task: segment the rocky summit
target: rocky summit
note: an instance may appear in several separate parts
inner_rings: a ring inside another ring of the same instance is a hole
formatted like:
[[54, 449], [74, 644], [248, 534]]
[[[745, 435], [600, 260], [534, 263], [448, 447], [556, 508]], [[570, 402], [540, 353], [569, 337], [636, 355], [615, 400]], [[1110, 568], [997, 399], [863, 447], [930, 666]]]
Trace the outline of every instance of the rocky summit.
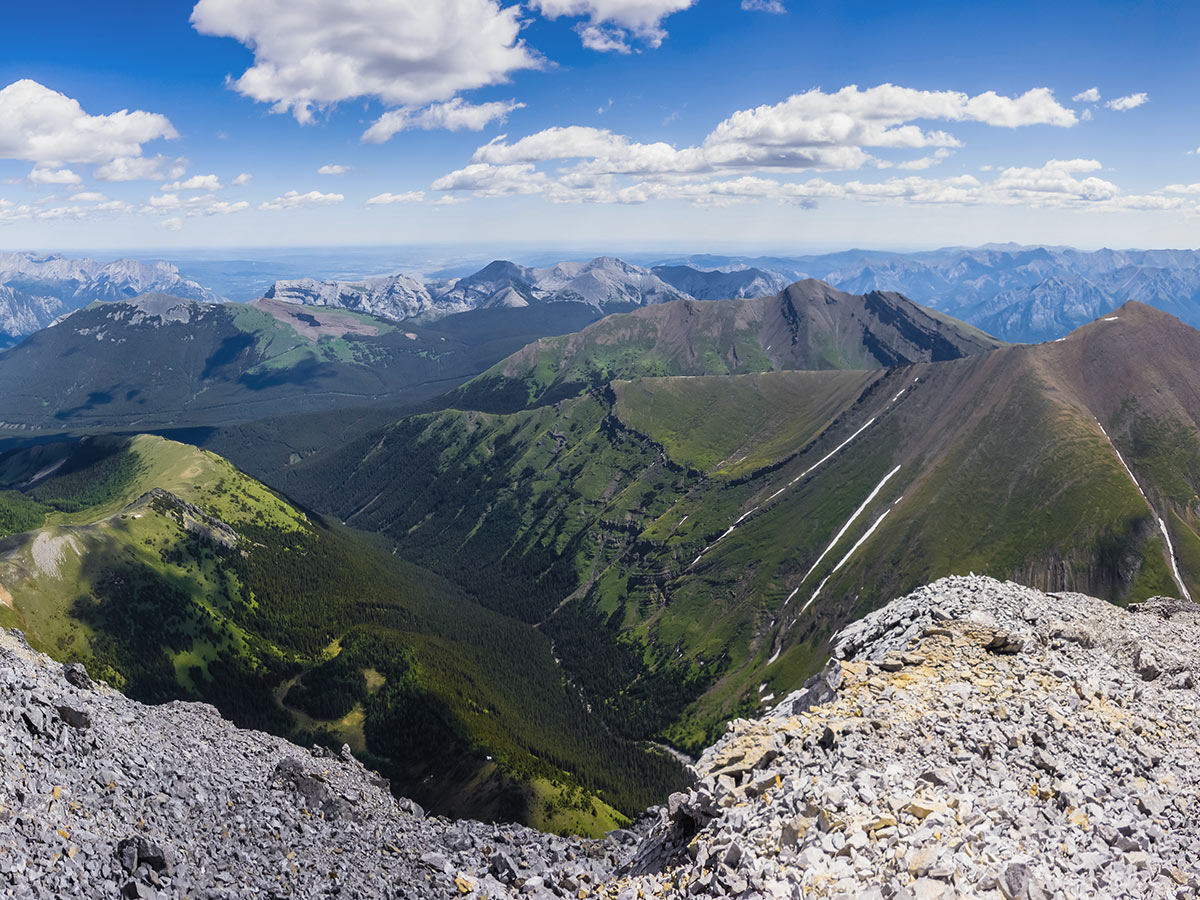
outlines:
[[279, 897], [416, 898], [453, 896], [504, 897], [517, 895], [519, 887], [572, 896], [607, 878], [628, 850], [621, 833], [599, 843], [562, 839], [517, 826], [427, 818], [413, 801], [393, 798], [384, 779], [364, 769], [345, 748], [341, 754], [321, 748], [307, 750], [263, 733], [238, 729], [205, 704], [176, 702], [146, 707], [91, 679], [79, 664], [62, 666], [30, 650], [18, 632], [0, 632], [0, 896], [22, 898], [220, 898]]
[[1199, 607], [1159, 597], [1125, 610], [1077, 593], [1050, 594], [982, 577], [947, 578], [893, 602], [837, 633], [826, 669], [757, 721], [736, 720], [696, 764], [696, 785], [643, 816], [634, 831], [615, 832], [602, 842], [559, 838], [522, 828], [429, 818], [346, 753], [304, 749], [261, 733], [238, 730], [201, 703], [145, 707], [88, 678], [79, 665], [61, 666], [31, 651], [17, 632], [0, 633], [0, 895], [19, 897], [596, 897], [897, 898], [1192, 898], [1200, 891]]
[[843, 897], [930, 900], [959, 897], [1031, 900], [1051, 898], [1195, 897], [1200, 885], [1200, 739], [1195, 648], [1200, 640], [1200, 616], [1194, 603], [1157, 598], [1127, 610], [1073, 592], [1050, 594], [982, 577], [944, 579], [898, 600], [843, 630], [835, 637], [835, 655], [825, 670], [760, 721], [737, 720], [696, 765], [700, 779], [693, 791], [673, 796], [624, 879], [605, 889], [611, 894], [681, 896]]

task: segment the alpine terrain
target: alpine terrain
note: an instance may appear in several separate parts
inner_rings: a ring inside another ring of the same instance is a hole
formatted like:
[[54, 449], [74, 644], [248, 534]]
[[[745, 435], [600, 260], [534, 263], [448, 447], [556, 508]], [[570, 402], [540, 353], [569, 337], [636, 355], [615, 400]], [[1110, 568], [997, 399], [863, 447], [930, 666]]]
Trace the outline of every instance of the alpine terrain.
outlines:
[[405, 792], [436, 811], [526, 822], [551, 830], [597, 834], [615, 827], [684, 778], [678, 762], [664, 751], [609, 735], [589, 713], [575, 690], [564, 683], [549, 638], [480, 606], [444, 579], [392, 556], [372, 542], [293, 505], [211, 453], [152, 436], [43, 443], [0, 456], [0, 626], [20, 627], [32, 644], [57, 657], [84, 663], [92, 673], [142, 702], [203, 699], [240, 724], [340, 748], [345, 742]]
[[146, 293], [163, 292], [190, 299], [212, 301], [219, 299], [212, 291], [198, 283], [181, 276], [177, 267], [165, 262], [147, 264], [131, 259], [122, 259], [107, 263], [85, 258], [68, 258], [55, 254], [13, 253], [0, 251], [0, 349], [16, 343], [21, 339], [53, 323], [57, 318], [96, 301], [126, 299]]
[[0, 881], [11, 894], [240, 897], [249, 894], [431, 897], [973, 897], [995, 900], [1098, 896], [1188, 898], [1200, 890], [1197, 820], [1197, 613], [1191, 603], [1156, 598], [1128, 610], [1076, 593], [1049, 594], [984, 578], [944, 579], [893, 602], [837, 634], [823, 671], [757, 720], [737, 719], [692, 768], [694, 784], [602, 841], [555, 838], [522, 828], [428, 818], [418, 804], [389, 795], [386, 782], [344, 751], [301, 747], [229, 724], [205, 704], [173, 703], [147, 708], [94, 680], [78, 662], [63, 667], [31, 651], [18, 632], [0, 632], [0, 822]]
[[[564, 668], [614, 731], [699, 753], [734, 715], [753, 714], [820, 666], [831, 634], [884, 598], [954, 572], [976, 571], [1052, 590], [1078, 590], [1122, 604], [1161, 594], [1188, 597], [1200, 587], [1200, 544], [1194, 499], [1200, 485], [1199, 386], [1189, 360], [1200, 354], [1200, 333], [1157, 310], [1133, 302], [1049, 345], [999, 346], [975, 332], [894, 301], [876, 321], [863, 318], [872, 301], [809, 284], [771, 300], [702, 305], [668, 304], [604, 320], [575, 336], [539, 341], [449, 395], [447, 409], [408, 416], [341, 449], [288, 466], [275, 482], [285, 491], [362, 529], [385, 535], [399, 555], [440, 572], [488, 608], [526, 622], [553, 639]], [[887, 368], [770, 371], [780, 346], [794, 360], [904, 361]]]
[[204, 302], [163, 294], [147, 294], [132, 299], [94, 303], [0, 355], [0, 427], [22, 431], [59, 431], [71, 428], [134, 428], [226, 425], [275, 415], [386, 404], [402, 406], [435, 396], [478, 373], [533, 338], [581, 327], [598, 316], [595, 311], [575, 303], [535, 310], [513, 310], [503, 317], [486, 310], [441, 320], [436, 326], [403, 325], [350, 310], [312, 308], [267, 298], [245, 304]]
[[600, 257], [584, 263], [566, 262], [543, 268], [527, 268], [508, 261], [495, 261], [470, 276], [426, 285], [410, 275], [379, 276], [358, 282], [317, 281], [310, 279], [277, 281], [267, 293], [268, 297], [311, 305], [354, 309], [393, 319], [417, 319], [427, 321], [475, 309], [524, 307], [541, 303], [579, 303], [609, 311], [684, 298], [687, 294], [671, 286], [652, 272], [611, 257]]

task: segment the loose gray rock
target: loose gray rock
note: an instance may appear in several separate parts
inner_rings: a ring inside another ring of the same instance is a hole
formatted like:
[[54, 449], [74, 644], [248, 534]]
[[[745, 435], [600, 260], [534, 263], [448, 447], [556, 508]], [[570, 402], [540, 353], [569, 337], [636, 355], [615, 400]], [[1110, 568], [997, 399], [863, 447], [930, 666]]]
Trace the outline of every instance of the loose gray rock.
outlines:
[[695, 764], [696, 783], [601, 842], [560, 838], [520, 827], [426, 817], [418, 804], [391, 796], [384, 781], [348, 753], [302, 749], [276, 737], [238, 729], [203, 703], [143, 705], [33, 652], [18, 633], [0, 631], [0, 896], [175, 898], [597, 898], [604, 899], [736, 897], [753, 900], [830, 897], [882, 900], [1072, 900], [1076, 898], [1194, 898], [1200, 895], [1200, 606], [1161, 597], [1125, 610], [1077, 593], [1048, 594], [986, 578], [946, 578], [890, 603], [835, 635], [831, 663], [760, 720], [735, 720]]

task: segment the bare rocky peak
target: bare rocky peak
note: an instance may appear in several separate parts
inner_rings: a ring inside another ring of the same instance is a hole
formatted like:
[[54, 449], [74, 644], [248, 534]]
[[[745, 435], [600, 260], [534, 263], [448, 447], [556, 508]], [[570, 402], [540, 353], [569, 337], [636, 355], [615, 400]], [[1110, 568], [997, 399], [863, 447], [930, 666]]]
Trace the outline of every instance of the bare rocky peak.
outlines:
[[[61, 283], [75, 283], [73, 293], [89, 302], [95, 299], [113, 299], [108, 296], [91, 296], [102, 290], [100, 286], [121, 291], [126, 297], [153, 291], [166, 291], [195, 299], [212, 300], [220, 299], [201, 284], [182, 278], [176, 265], [161, 261], [149, 263], [127, 258], [104, 262], [88, 258], [68, 258], [57, 254], [47, 255], [0, 252], [0, 284], [16, 279]], [[50, 284], [51, 289], [58, 286]]]
[[416, 279], [406, 274], [369, 277], [355, 282], [333, 281], [318, 281], [311, 278], [277, 281], [265, 295], [269, 298], [301, 304], [344, 308], [396, 320], [415, 318], [429, 312], [433, 307], [433, 299], [426, 287]]
[[398, 274], [347, 282], [300, 279], [276, 282], [268, 292], [267, 297], [311, 305], [341, 306], [397, 320], [412, 319], [428, 321], [475, 309], [528, 306], [531, 302], [578, 302], [602, 308], [613, 306], [640, 306], [688, 297], [647, 270], [608, 256], [587, 261], [563, 263], [544, 268], [529, 268], [499, 259], [472, 275], [450, 282], [424, 284], [410, 275]]
[[1200, 707], [1195, 649], [1200, 640], [1200, 614], [1191, 602], [1157, 598], [1127, 611], [1080, 594], [1046, 594], [986, 577], [946, 578], [887, 605], [837, 634], [831, 663], [759, 721], [736, 720], [695, 765], [696, 785], [643, 816], [636, 829], [598, 841], [556, 838], [519, 827], [430, 819], [348, 755], [300, 748], [262, 733], [238, 730], [202, 703], [143, 706], [31, 651], [17, 632], [0, 632], [0, 892], [17, 897], [345, 896], [350, 897], [689, 897], [1045, 900], [1092, 897], [1193, 898], [1200, 889]]
[[131, 259], [103, 262], [87, 258], [69, 258], [58, 255], [0, 252], [0, 347], [52, 324], [62, 317], [95, 301], [123, 300], [149, 293], [163, 293], [194, 300], [213, 302], [221, 299], [212, 291], [196, 282], [183, 278], [175, 266], [166, 262], [146, 263]]

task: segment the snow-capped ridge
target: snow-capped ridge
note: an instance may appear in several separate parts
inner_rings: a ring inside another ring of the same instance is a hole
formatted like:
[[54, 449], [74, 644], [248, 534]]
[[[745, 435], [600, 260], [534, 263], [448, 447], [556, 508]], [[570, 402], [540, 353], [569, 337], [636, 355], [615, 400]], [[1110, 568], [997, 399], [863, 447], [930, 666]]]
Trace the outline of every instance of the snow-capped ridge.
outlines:
[[318, 281], [309, 278], [277, 281], [267, 293], [267, 297], [309, 305], [340, 306], [396, 320], [415, 319], [426, 322], [475, 309], [524, 307], [534, 303], [576, 302], [607, 310], [614, 307], [642, 306], [690, 297], [661, 279], [652, 272], [613, 257], [599, 257], [585, 262], [565, 262], [542, 268], [528, 268], [506, 260], [497, 260], [473, 274], [450, 282], [424, 284], [412, 276], [402, 273], [350, 281]]

